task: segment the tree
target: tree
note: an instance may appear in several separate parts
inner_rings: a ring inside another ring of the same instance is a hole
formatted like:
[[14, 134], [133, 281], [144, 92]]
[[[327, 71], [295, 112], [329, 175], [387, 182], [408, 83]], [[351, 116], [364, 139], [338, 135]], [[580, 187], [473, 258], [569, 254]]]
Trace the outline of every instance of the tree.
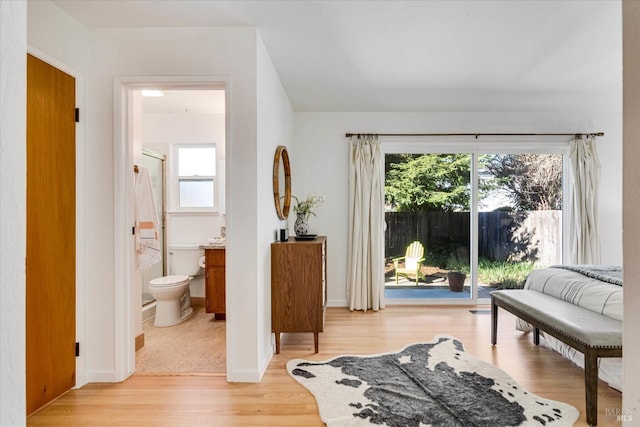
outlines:
[[385, 199], [387, 206], [397, 211], [413, 212], [438, 210], [449, 211], [455, 211], [468, 210], [470, 206], [470, 155], [464, 154], [388, 154], [385, 159]]
[[495, 178], [495, 182], [485, 185], [483, 189], [494, 188], [501, 188], [507, 191], [515, 209], [523, 211], [530, 210], [562, 210], [562, 156], [555, 154], [507, 154], [505, 155], [483, 156], [481, 167], [490, 172]]

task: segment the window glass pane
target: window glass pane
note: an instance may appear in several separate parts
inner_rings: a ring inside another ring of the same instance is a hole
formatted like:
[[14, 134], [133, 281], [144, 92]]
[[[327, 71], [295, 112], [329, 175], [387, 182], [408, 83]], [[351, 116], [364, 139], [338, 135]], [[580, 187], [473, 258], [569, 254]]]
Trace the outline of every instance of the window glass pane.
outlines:
[[181, 179], [179, 182], [179, 195], [180, 207], [185, 208], [191, 207], [194, 208], [211, 208], [214, 206], [213, 202], [214, 188], [212, 179], [202, 180]]
[[435, 298], [467, 300], [472, 297], [470, 270], [471, 194], [471, 154], [416, 154], [390, 153], [385, 155], [385, 252], [386, 264], [385, 297], [402, 299], [415, 298]]
[[562, 263], [562, 154], [485, 154], [479, 158], [478, 239], [478, 281], [481, 286], [498, 286], [502, 288], [521, 288], [528, 273], [533, 269]]
[[178, 176], [215, 176], [215, 167], [216, 159], [214, 147], [180, 147], [178, 150], [178, 157], [179, 161], [178, 168]]

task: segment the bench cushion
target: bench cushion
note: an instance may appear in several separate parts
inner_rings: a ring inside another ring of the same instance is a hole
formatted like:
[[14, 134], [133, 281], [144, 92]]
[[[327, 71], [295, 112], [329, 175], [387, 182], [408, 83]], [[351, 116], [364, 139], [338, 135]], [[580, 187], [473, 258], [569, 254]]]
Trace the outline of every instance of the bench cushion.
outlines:
[[537, 320], [548, 328], [569, 336], [589, 347], [606, 348], [622, 348], [622, 322], [542, 293], [524, 289], [504, 290], [491, 292], [491, 297], [496, 299], [498, 306], [500, 301], [505, 303], [517, 310]]

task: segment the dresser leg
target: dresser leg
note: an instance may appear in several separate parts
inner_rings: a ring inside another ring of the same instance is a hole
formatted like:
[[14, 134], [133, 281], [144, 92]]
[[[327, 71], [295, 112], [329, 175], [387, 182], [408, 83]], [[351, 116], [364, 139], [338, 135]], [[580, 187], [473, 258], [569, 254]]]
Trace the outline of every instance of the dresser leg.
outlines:
[[275, 336], [276, 350], [276, 354], [280, 354], [280, 334], [279, 332], [275, 332]]
[[314, 332], [314, 341], [315, 353], [318, 353], [319, 351], [319, 334], [318, 332]]

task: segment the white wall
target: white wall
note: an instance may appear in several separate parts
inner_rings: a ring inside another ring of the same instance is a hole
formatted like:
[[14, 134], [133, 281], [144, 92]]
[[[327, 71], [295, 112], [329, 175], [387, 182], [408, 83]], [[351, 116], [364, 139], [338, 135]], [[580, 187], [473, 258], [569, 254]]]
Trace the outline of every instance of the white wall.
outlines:
[[307, 193], [325, 194], [326, 202], [310, 220], [310, 233], [328, 235], [328, 302], [330, 306], [346, 306], [346, 283], [348, 176], [348, 144], [345, 132], [366, 133], [425, 133], [470, 132], [503, 133], [603, 131], [605, 136], [597, 139], [602, 168], [602, 174], [600, 198], [600, 222], [603, 263], [622, 265], [622, 173], [620, 167], [622, 155], [621, 113], [535, 113], [296, 113], [294, 138], [295, 144], [291, 159], [293, 195], [305, 197]]
[[[227, 251], [227, 301], [228, 361], [227, 378], [232, 381], [257, 381], [261, 377], [264, 363], [258, 361], [258, 355], [268, 351], [257, 347], [264, 344], [264, 337], [257, 339], [258, 329], [265, 330], [265, 325], [257, 326], [255, 314], [247, 312], [246, 307], [259, 307], [263, 313], [270, 302], [257, 299], [262, 293], [264, 272], [246, 268], [247, 264], [265, 267], [262, 259], [269, 243], [259, 239], [257, 213], [272, 209], [272, 205], [265, 206], [258, 192], [258, 171], [271, 167], [272, 159], [258, 157], [256, 118], [256, 28], [169, 28], [84, 30], [72, 40], [66, 40], [74, 22], [50, 2], [29, 2], [29, 43], [48, 54], [80, 69], [85, 69], [74, 63], [75, 56], [81, 56], [82, 63], [91, 64], [86, 67], [85, 160], [86, 168], [78, 173], [88, 191], [84, 211], [86, 219], [86, 277], [81, 282], [86, 294], [86, 365], [87, 381], [103, 381], [116, 380], [116, 318], [114, 236], [125, 231], [114, 230], [114, 202], [118, 196], [114, 192], [114, 150], [113, 105], [114, 79], [125, 76], [222, 76], [228, 80], [230, 125], [226, 157], [227, 195], [226, 199]], [[72, 50], [79, 38], [91, 49]]]
[[293, 146], [293, 130], [294, 112], [276, 70], [259, 34], [257, 40], [257, 71], [258, 91], [257, 95], [258, 159], [258, 193], [260, 209], [257, 216], [259, 235], [258, 261], [256, 266], [258, 273], [258, 296], [255, 314], [258, 327], [257, 335], [259, 340], [258, 348], [259, 352], [258, 356], [262, 370], [266, 369], [275, 349], [272, 344], [271, 317], [271, 263], [270, 243], [275, 240], [275, 231], [285, 227], [286, 222], [279, 220], [276, 213], [273, 196], [273, 160], [277, 146], [283, 145], [289, 148]]
[[[225, 114], [184, 113], [164, 114], [154, 114], [144, 113], [141, 118], [141, 144], [143, 148], [148, 148], [166, 156], [165, 164], [167, 175], [166, 179], [167, 209], [166, 223], [167, 227], [166, 237], [168, 246], [179, 245], [199, 245], [206, 244], [208, 239], [220, 235], [220, 227], [225, 225], [224, 210], [213, 213], [175, 213], [176, 202], [175, 167], [175, 144], [216, 144], [216, 193], [218, 209], [224, 209], [225, 189], [224, 169], [225, 157]], [[190, 292], [193, 297], [205, 297], [204, 274], [193, 279], [190, 284]]]
[[[88, 84], [92, 91], [92, 127], [90, 136], [98, 154], [90, 160], [103, 179], [93, 188], [104, 195], [112, 191], [113, 162], [109, 156], [112, 149], [113, 131], [111, 122], [113, 79], [117, 76], [228, 76], [230, 83], [228, 90], [231, 122], [227, 150], [227, 225], [229, 232], [227, 243], [227, 285], [228, 378], [234, 380], [259, 377], [256, 361], [243, 356], [256, 350], [257, 337], [246, 330], [254, 327], [251, 319], [246, 321], [243, 302], [256, 297], [256, 271], [246, 268], [247, 261], [255, 265], [257, 239], [254, 213], [258, 210], [256, 184], [255, 69], [255, 28], [201, 28], [197, 29], [175, 28], [109, 29], [91, 31], [92, 43], [92, 69]], [[94, 325], [98, 329], [105, 329], [111, 333], [108, 319], [114, 318], [109, 306], [91, 307], [101, 319], [102, 326]], [[99, 217], [112, 208], [112, 200], [95, 200], [95, 216]], [[104, 353], [94, 355], [99, 368], [111, 369], [112, 361]], [[110, 290], [113, 273], [105, 273], [104, 283], [95, 285]], [[105, 344], [93, 342], [91, 347], [104, 348]], [[240, 259], [233, 254], [243, 254]], [[113, 270], [113, 264], [106, 267]]]
[[[85, 160], [86, 148], [84, 131], [87, 125], [85, 103], [85, 75], [87, 68], [87, 58], [89, 50], [88, 33], [86, 29], [50, 2], [36, 2], [28, 1], [27, 6], [27, 39], [29, 52], [52, 65], [73, 76], [76, 81], [76, 105], [80, 110], [80, 121], [76, 127], [76, 268], [76, 338], [84, 349], [86, 333], [85, 301], [87, 297], [85, 284], [90, 279], [92, 272], [85, 269], [87, 252], [85, 245], [87, 238], [86, 210], [88, 192], [83, 178], [87, 172]], [[84, 350], [76, 360], [76, 385], [81, 387], [86, 381], [85, 364], [88, 354]], [[49, 26], [60, 28], [59, 32], [48, 33]]]
[[25, 366], [25, 304], [26, 208], [26, 50], [27, 46], [26, 25], [26, 3], [20, 0], [0, 1], [0, 280], [0, 426], [25, 426], [26, 401]]
[[624, 74], [623, 78], [624, 128], [624, 160], [623, 164], [624, 174], [624, 280], [625, 284], [624, 297], [624, 322], [623, 341], [624, 353], [623, 364], [624, 372], [623, 415], [629, 417], [624, 425], [640, 426], [640, 366], [637, 362], [640, 357], [640, 342], [637, 338], [638, 334], [636, 328], [640, 321], [640, 311], [638, 307], [640, 300], [640, 288], [637, 283], [640, 272], [640, 223], [638, 221], [638, 211], [640, 207], [640, 169], [638, 165], [640, 158], [640, 54], [638, 48], [640, 44], [640, 2], [625, 0], [623, 4], [623, 38]]
[[[167, 208], [169, 212], [175, 211], [177, 203], [174, 185], [170, 175], [175, 175], [173, 160], [175, 156], [174, 148], [176, 144], [216, 144], [216, 148], [217, 212], [209, 216], [204, 228], [193, 230], [199, 232], [198, 242], [203, 243], [208, 238], [219, 236], [219, 227], [224, 225], [225, 203], [225, 163], [226, 153], [225, 142], [226, 138], [225, 129], [225, 114], [182, 113], [184, 114], [142, 114], [142, 147], [156, 151], [166, 156], [168, 202]], [[181, 241], [182, 232], [178, 232], [169, 236], [174, 243], [190, 243], [190, 241]], [[187, 233], [193, 228], [186, 223]], [[176, 226], [181, 227], [181, 223]]]

